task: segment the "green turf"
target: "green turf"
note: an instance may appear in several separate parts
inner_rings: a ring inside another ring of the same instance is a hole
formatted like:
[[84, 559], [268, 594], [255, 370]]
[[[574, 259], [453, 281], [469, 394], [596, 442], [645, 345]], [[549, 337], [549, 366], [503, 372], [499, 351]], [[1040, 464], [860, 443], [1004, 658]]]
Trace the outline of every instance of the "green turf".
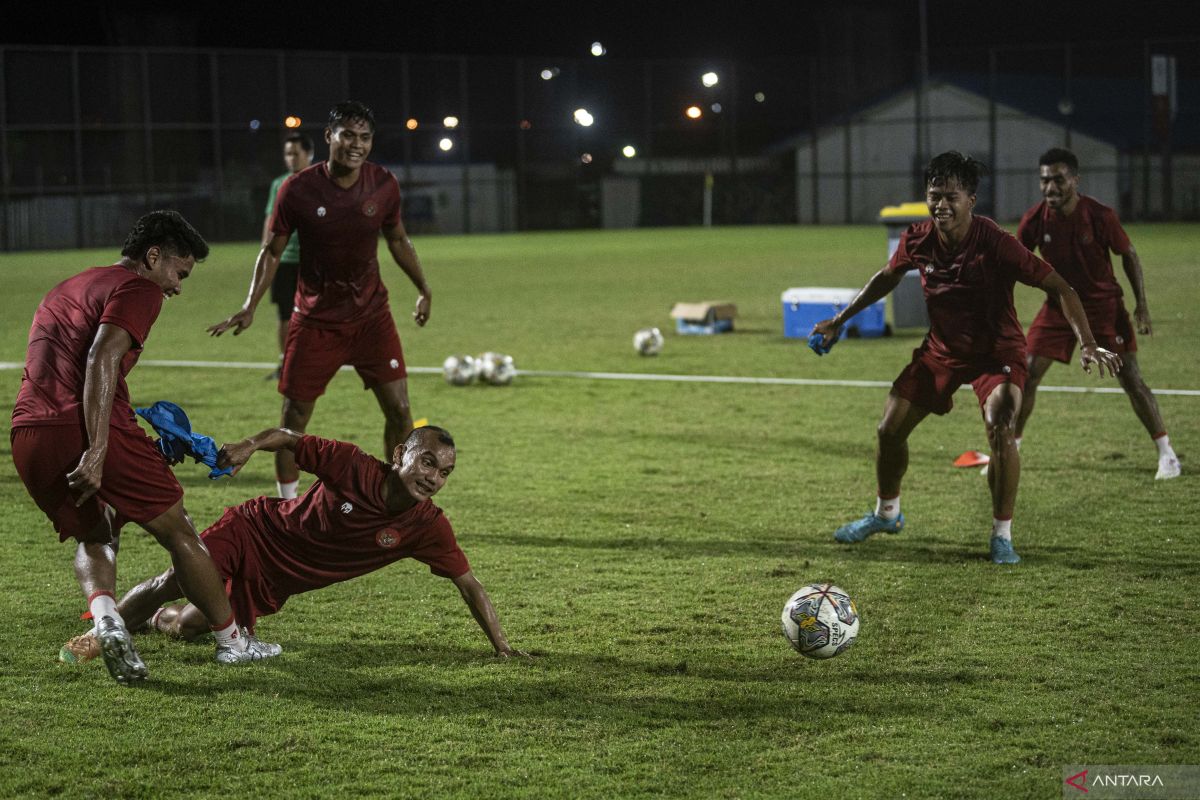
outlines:
[[[990, 508], [984, 479], [949, 465], [960, 451], [986, 444], [972, 394], [960, 394], [953, 414], [928, 420], [913, 436], [904, 496], [905, 534], [845, 548], [829, 534], [872, 503], [874, 434], [884, 389], [656, 383], [521, 377], [509, 388], [448, 386], [434, 374], [410, 378], [414, 413], [450, 428], [460, 443], [458, 469], [439, 498], [516, 646], [538, 655], [532, 663], [497, 663], [453, 587], [412, 562], [290, 601], [281, 614], [260, 621], [260, 635], [287, 648], [282, 659], [237, 670], [211, 664], [211, 646], [138, 637], [153, 677], [145, 689], [118, 688], [98, 663], [70, 668], [53, 661], [59, 644], [82, 629], [69, 545], [61, 545], [22, 489], [8, 458], [7, 415], [0, 416], [0, 570], [0, 796], [139, 797], [185, 796], [814, 797], [1060, 797], [1062, 764], [1200, 764], [1200, 644], [1196, 639], [1200, 536], [1195, 443], [1200, 435], [1200, 397], [1162, 396], [1160, 403], [1186, 472], [1179, 481], [1154, 482], [1154, 451], [1122, 395], [1043, 393], [1023, 449], [1024, 475], [1013, 533], [1023, 564], [999, 569], [985, 560]], [[417, 240], [434, 292], [432, 322], [422, 331], [410, 323], [413, 293], [396, 268], [385, 268], [409, 364], [435, 367], [449, 353], [510, 352], [519, 368], [892, 380], [920, 335], [844, 343], [822, 360], [781, 334], [779, 292], [791, 286], [860, 286], [884, 258], [880, 229], [779, 227], [425, 238]], [[1145, 265], [1156, 336], [1142, 341], [1141, 366], [1151, 387], [1198, 389], [1200, 226], [1130, 226]], [[239, 307], [254, 253], [250, 245], [221, 245], [165, 307], [142, 359], [274, 360], [272, 307], [244, 336], [209, 339], [203, 329]], [[171, 399], [187, 408], [198, 429], [225, 440], [277, 423], [279, 397], [258, 371], [142, 367], [131, 376], [134, 403]], [[831, 579], [853, 594], [864, 617], [859, 643], [829, 663], [802, 660], [778, 636], [778, 610], [798, 586]], [[111, 252], [64, 252], [0, 257], [0, 361], [21, 361], [29, 319], [47, 288], [86, 265], [110, 262]], [[310, 431], [380, 449], [382, 418], [351, 373], [340, 375], [318, 405]], [[272, 489], [270, 457], [259, 454], [236, 479], [210, 483], [196, 465], [177, 467], [193, 517], [204, 526], [225, 506]], [[673, 301], [733, 299], [741, 311], [735, 335], [683, 338], [667, 331]], [[121, 553], [121, 588], [164, 568], [166, 556], [145, 534], [129, 529]], [[668, 332], [662, 356], [637, 358], [630, 336], [648, 324]], [[1046, 384], [1097, 385], [1075, 367], [1056, 366]], [[1028, 322], [1041, 293], [1018, 286], [1019, 315]], [[0, 370], [0, 397], [15, 396], [20, 371]]]

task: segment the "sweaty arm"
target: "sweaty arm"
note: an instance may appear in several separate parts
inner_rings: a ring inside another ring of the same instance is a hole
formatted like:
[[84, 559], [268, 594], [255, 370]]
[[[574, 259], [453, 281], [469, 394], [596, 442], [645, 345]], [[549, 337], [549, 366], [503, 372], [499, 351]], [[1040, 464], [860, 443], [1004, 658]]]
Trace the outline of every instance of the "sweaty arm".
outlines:
[[1080, 356], [1081, 365], [1086, 372], [1090, 373], [1092, 364], [1098, 365], [1100, 376], [1104, 375], [1106, 370], [1114, 377], [1121, 367], [1121, 360], [1119, 356], [1098, 346], [1090, 329], [1085, 312], [1075, 290], [1056, 272], [1050, 272], [1039, 286], [1058, 304], [1076, 336], [1081, 349]]
[[207, 330], [211, 335], [218, 336], [232, 328], [235, 336], [252, 325], [255, 309], [269, 289], [279, 266], [280, 258], [291, 235], [286, 233], [273, 236], [269, 241], [265, 241], [256, 261], [248, 294], [243, 306], [239, 311], [224, 321], [211, 326]]
[[243, 466], [255, 452], [262, 450], [273, 452], [285, 449], [294, 450], [302, 435], [287, 428], [269, 428], [257, 434], [237, 442], [224, 444], [219, 450], [217, 463], [219, 468], [235, 467], [235, 471]]
[[120, 378], [120, 361], [133, 345], [133, 338], [126, 330], [117, 325], [102, 323], [99, 328], [88, 353], [83, 394], [83, 413], [88, 439], [88, 446], [76, 468], [67, 477], [70, 488], [78, 493], [77, 506], [97, 492], [101, 485], [103, 466], [107, 451], [111, 410], [117, 384]]
[[839, 329], [857, 313], [875, 303], [895, 289], [903, 278], [903, 271], [893, 271], [886, 266], [874, 275], [852, 301], [833, 318], [819, 322], [812, 328], [812, 334], [822, 334], [824, 344], [830, 344], [836, 339]]
[[1129, 280], [1136, 302], [1134, 314], [1138, 334], [1152, 335], [1152, 325], [1145, 294], [1144, 285], [1143, 271], [1139, 256], [1130, 242], [1127, 252], [1120, 252], [1124, 272]]
[[494, 607], [484, 587], [474, 576], [473, 572], [469, 571], [453, 580], [476, 621], [487, 636], [494, 648], [497, 656], [504, 658], [517, 657], [529, 657], [524, 653], [510, 647]]
[[429, 319], [431, 304], [431, 295], [419, 258], [401, 220], [396, 225], [382, 230], [389, 252], [417, 289], [419, 294], [413, 316], [418, 326], [424, 326]]

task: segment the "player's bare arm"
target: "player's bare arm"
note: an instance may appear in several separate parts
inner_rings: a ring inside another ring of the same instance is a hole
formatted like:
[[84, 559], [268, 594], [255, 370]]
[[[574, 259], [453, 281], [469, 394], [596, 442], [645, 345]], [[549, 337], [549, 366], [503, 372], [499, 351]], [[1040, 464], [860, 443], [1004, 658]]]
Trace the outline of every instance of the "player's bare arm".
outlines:
[[857, 313], [873, 304], [894, 290], [899, 284], [903, 276], [902, 272], [893, 272], [885, 267], [874, 275], [849, 304], [833, 318], [819, 322], [814, 326], [810, 335], [821, 334], [823, 338], [822, 343], [827, 345], [835, 340], [841, 327]]
[[498, 657], [505, 658], [518, 657], [529, 658], [528, 654], [512, 648], [509, 644], [491, 600], [483, 586], [475, 577], [472, 572], [469, 571], [453, 580], [453, 581], [477, 622], [493, 646]]
[[1084, 370], [1090, 374], [1093, 363], [1098, 367], [1100, 376], [1104, 376], [1106, 369], [1114, 378], [1122, 365], [1120, 356], [1097, 345], [1088, 323], [1083, 307], [1075, 290], [1056, 272], [1051, 272], [1043, 281], [1040, 286], [1058, 304], [1076, 336], [1080, 346], [1080, 362]]
[[398, 222], [395, 226], [382, 230], [389, 251], [393, 258], [413, 283], [419, 294], [413, 316], [418, 326], [424, 326], [429, 319], [431, 307], [431, 295], [419, 258], [402, 222]]
[[100, 490], [103, 467], [108, 447], [109, 423], [113, 400], [120, 373], [120, 361], [133, 345], [133, 340], [129, 333], [119, 326], [105, 323], [100, 325], [88, 354], [83, 395], [83, 409], [89, 444], [76, 468], [67, 476], [69, 488], [78, 493], [76, 507]]
[[1134, 246], [1130, 244], [1128, 251], [1120, 253], [1123, 269], [1130, 283], [1136, 302], [1134, 313], [1135, 322], [1137, 326], [1137, 333], [1145, 335], [1152, 335], [1152, 325], [1147, 303], [1144, 287], [1143, 269], [1138, 255]]
[[260, 450], [274, 452], [285, 449], [293, 451], [303, 434], [281, 427], [267, 429], [255, 435], [239, 441], [223, 445], [218, 452], [218, 466], [221, 468], [232, 467], [239, 470], [254, 453]]
[[232, 328], [235, 336], [251, 326], [257, 306], [270, 287], [278, 268], [281, 257], [291, 234], [277, 234], [264, 244], [256, 260], [249, 291], [242, 309], [227, 319], [208, 328], [208, 332], [215, 337]]

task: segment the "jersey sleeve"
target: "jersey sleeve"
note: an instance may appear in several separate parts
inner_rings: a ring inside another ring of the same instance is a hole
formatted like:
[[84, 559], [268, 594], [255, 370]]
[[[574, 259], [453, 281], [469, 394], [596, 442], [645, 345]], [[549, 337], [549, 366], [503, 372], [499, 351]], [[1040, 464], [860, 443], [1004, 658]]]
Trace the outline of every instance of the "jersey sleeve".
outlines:
[[1115, 211], [1110, 208], [1106, 208], [1101, 216], [1102, 222], [1104, 239], [1103, 240], [1106, 247], [1113, 252], [1120, 254], [1127, 254], [1132, 248], [1131, 242], [1120, 222]]
[[284, 180], [273, 199], [274, 208], [271, 213], [269, 226], [272, 233], [276, 235], [291, 235], [294, 231], [298, 220], [294, 207], [294, 202], [289, 202], [295, 182], [290, 180]]
[[140, 278], [124, 282], [109, 295], [98, 323], [115, 325], [127, 331], [138, 346], [144, 345], [151, 328], [160, 312], [163, 300], [162, 290], [150, 280]]
[[1018, 227], [1017, 238], [1024, 247], [1031, 252], [1037, 250], [1038, 240], [1038, 221], [1040, 217], [1040, 206], [1036, 206], [1023, 214]]
[[386, 190], [383, 201], [383, 214], [381, 226], [386, 229], [394, 227], [401, 222], [401, 206], [399, 185], [395, 175], [388, 170], [387, 175]]
[[280, 176], [274, 180], [269, 190], [264, 213], [265, 217], [270, 218], [273, 212], [275, 205], [276, 197], [286, 176]]
[[1017, 239], [1003, 230], [997, 229], [996, 255], [1001, 268], [1010, 273], [1015, 280], [1031, 286], [1038, 286], [1053, 270], [1049, 263], [1034, 254], [1020, 243]]
[[888, 272], [901, 274], [915, 268], [915, 264], [912, 259], [911, 246], [911, 238], [914, 232], [915, 225], [908, 227], [902, 234], [896, 250], [889, 260], [886, 268]]
[[353, 444], [307, 435], [303, 435], [293, 451], [298, 468], [315, 476], [327, 485], [342, 491], [351, 492], [360, 497], [370, 497], [378, 491], [379, 462]]
[[454, 535], [452, 527], [445, 515], [439, 513], [430, 533], [413, 553], [412, 557], [430, 567], [431, 573], [439, 577], [453, 579], [463, 575], [470, 570], [469, 564]]

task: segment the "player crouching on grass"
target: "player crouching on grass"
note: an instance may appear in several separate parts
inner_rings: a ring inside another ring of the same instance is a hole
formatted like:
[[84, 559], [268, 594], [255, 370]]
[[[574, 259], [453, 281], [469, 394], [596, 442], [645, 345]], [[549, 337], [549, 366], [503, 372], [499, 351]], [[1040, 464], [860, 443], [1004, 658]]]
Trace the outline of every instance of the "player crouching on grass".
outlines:
[[908, 227], [888, 264], [873, 276], [851, 303], [833, 318], [816, 324], [811, 332], [822, 339], [814, 345], [832, 346], [846, 321], [896, 288], [906, 271], [918, 269], [932, 327], [892, 386], [878, 430], [876, 470], [878, 493], [875, 510], [835, 531], [834, 538], [843, 543], [859, 543], [877, 532], [899, 533], [904, 524], [899, 501], [901, 481], [908, 467], [908, 436], [929, 413], [944, 415], [952, 408], [952, 396], [961, 384], [970, 383], [977, 394], [992, 454], [988, 474], [993, 513], [990, 558], [996, 564], [1013, 564], [1021, 560], [1012, 547], [1011, 526], [1020, 470], [1014, 427], [1027, 375], [1025, 338], [1013, 306], [1013, 290], [1016, 280], [1043, 290], [1062, 310], [1081, 347], [1080, 362], [1084, 370], [1116, 375], [1122, 364], [1119, 356], [1098, 346], [1076, 292], [1049, 264], [1034, 255], [991, 220], [972, 214], [983, 165], [953, 150], [933, 158], [926, 169], [927, 204], [931, 218]]
[[[222, 448], [218, 466], [241, 468], [256, 451], [291, 450], [300, 468], [319, 478], [305, 493], [294, 500], [260, 497], [231, 508], [201, 536], [228, 588], [230, 602], [240, 622], [252, 633], [258, 617], [276, 613], [291, 596], [363, 575], [404, 558], [414, 558], [429, 566], [433, 574], [452, 580], [499, 657], [526, 656], [510, 646], [486, 590], [474, 576], [443, 511], [431, 502], [456, 466], [454, 439], [444, 429], [429, 426], [415, 429], [395, 450], [391, 464], [377, 460], [353, 445], [275, 428]], [[117, 607], [131, 628], [148, 624], [158, 631], [187, 639], [197, 638], [209, 631], [203, 615], [192, 604], [164, 606], [183, 596], [173, 569], [139, 584], [123, 596]], [[63, 648], [59, 659], [70, 662], [88, 661], [100, 652], [91, 633], [71, 639]]]

